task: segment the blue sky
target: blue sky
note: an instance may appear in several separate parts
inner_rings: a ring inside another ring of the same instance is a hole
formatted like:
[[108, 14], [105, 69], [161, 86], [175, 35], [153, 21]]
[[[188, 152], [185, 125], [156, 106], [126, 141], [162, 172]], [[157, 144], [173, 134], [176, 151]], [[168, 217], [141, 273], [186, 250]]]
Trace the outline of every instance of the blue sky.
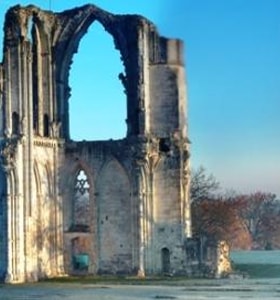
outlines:
[[[118, 1], [108, 0], [97, 0], [93, 2], [104, 9], [114, 13], [135, 13], [144, 15], [156, 24], [162, 35], [181, 38], [185, 43], [185, 55], [188, 89], [188, 117], [193, 167], [204, 166], [210, 172], [214, 174], [224, 188], [245, 192], [252, 192], [259, 190], [276, 193], [280, 196], [280, 0], [163, 0], [143, 1], [122, 0]], [[111, 37], [104, 32], [99, 24], [93, 24], [81, 43], [79, 51], [75, 56], [71, 71], [70, 83], [72, 88], [72, 97], [70, 101], [71, 136], [76, 139], [103, 139], [124, 137], [125, 133], [126, 104], [122, 86], [116, 78], [122, 70], [119, 54], [114, 48]], [[18, 3], [25, 5], [32, 3], [46, 9], [51, 6], [52, 10], [59, 11], [88, 3], [89, 1], [76, 0], [18, 1], [0, 0], [0, 21], [2, 25], [5, 12], [9, 7]]]

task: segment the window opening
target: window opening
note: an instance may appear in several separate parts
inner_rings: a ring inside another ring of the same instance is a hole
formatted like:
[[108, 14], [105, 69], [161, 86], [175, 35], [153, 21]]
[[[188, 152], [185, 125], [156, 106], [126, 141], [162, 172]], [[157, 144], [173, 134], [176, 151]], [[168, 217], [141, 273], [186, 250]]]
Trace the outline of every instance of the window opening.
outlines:
[[17, 112], [13, 112], [12, 117], [12, 134], [15, 135], [19, 134], [19, 116]]
[[32, 67], [33, 81], [33, 86], [32, 84], [33, 90], [33, 127], [35, 134], [38, 134], [39, 125], [38, 127], [39, 117], [38, 119], [39, 111], [39, 101], [38, 78], [38, 56], [37, 58], [38, 47], [37, 43], [33, 43], [33, 50], [32, 50], [34, 54], [33, 57]]
[[49, 118], [47, 114], [44, 114], [44, 137], [48, 137], [49, 135]]
[[32, 44], [33, 40], [32, 34], [33, 26], [33, 18], [31, 17], [29, 17], [27, 25], [27, 38]]
[[113, 37], [105, 31], [103, 27], [96, 21], [89, 29], [88, 33], [81, 39], [78, 53], [74, 56], [73, 63], [71, 67], [69, 82], [71, 89], [71, 96], [69, 104], [70, 135], [73, 140], [100, 140], [124, 138], [126, 135], [126, 124], [125, 119], [127, 118], [126, 107], [126, 97], [124, 91], [124, 87], [118, 75], [124, 72], [125, 74], [119, 51], [115, 49]]
[[71, 230], [81, 232], [85, 232], [89, 231], [90, 216], [89, 211], [90, 202], [89, 193], [90, 186], [88, 180], [88, 178], [84, 170], [80, 170], [76, 178], [75, 183], [74, 191], [75, 191], [74, 197], [73, 208], [73, 222]]
[[33, 98], [33, 125], [34, 133], [37, 134], [38, 134], [38, 97], [36, 95], [37, 87], [37, 83], [35, 79], [34, 83], [35, 81], [36, 83], [33, 84], [33, 95], [35, 95]]
[[189, 241], [187, 246], [186, 248], [186, 252], [187, 260], [190, 262], [197, 261], [198, 259], [197, 255], [199, 252], [198, 247], [198, 243], [195, 241], [191, 241], [191, 242]]

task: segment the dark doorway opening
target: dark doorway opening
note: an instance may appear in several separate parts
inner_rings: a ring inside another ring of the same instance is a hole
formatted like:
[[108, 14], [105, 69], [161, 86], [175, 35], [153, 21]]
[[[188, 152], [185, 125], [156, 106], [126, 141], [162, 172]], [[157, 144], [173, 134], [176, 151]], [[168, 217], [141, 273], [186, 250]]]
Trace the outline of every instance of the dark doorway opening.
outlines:
[[169, 274], [170, 272], [170, 252], [168, 248], [163, 248], [161, 251], [162, 266], [162, 270], [163, 274]]

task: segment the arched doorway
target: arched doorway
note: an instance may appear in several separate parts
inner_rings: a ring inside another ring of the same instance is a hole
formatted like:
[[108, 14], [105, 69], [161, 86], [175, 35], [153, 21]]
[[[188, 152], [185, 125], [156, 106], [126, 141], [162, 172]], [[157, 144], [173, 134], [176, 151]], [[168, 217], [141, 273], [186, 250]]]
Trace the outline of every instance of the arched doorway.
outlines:
[[167, 274], [170, 273], [170, 252], [168, 248], [162, 248], [161, 253], [162, 266], [162, 270], [163, 274]]

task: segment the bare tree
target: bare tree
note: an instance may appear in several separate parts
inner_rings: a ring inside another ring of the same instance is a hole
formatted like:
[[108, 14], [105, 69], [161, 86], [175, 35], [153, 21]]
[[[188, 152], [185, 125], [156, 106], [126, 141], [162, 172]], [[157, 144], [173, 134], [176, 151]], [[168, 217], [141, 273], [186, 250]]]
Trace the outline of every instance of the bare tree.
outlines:
[[280, 230], [280, 202], [276, 199], [276, 195], [271, 193], [257, 192], [252, 194], [242, 195], [238, 195], [230, 201], [240, 208], [238, 211], [239, 216], [242, 218], [252, 237], [254, 243], [253, 247], [258, 248], [279, 248], [279, 240], [278, 238]]
[[203, 166], [200, 166], [197, 170], [193, 169], [191, 172], [191, 176], [190, 195], [191, 201], [194, 202], [204, 200], [214, 199], [217, 192], [220, 186], [219, 182], [216, 179], [213, 174], [208, 174]]
[[224, 194], [219, 193], [220, 184], [213, 175], [206, 172], [205, 168], [201, 166], [197, 169], [191, 171], [191, 179], [190, 194], [191, 200], [193, 232], [195, 236], [208, 236], [217, 239], [225, 239], [234, 249], [248, 249], [252, 248], [261, 249], [280, 249], [280, 202], [273, 193], [257, 192], [250, 194], [240, 194], [234, 191], [228, 192]]

